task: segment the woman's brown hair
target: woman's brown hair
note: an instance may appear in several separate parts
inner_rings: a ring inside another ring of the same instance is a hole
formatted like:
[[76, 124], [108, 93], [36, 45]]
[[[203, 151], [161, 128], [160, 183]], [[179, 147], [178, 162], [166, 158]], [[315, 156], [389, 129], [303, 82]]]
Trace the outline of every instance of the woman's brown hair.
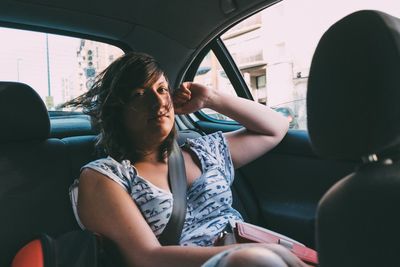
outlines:
[[[154, 83], [164, 72], [157, 61], [149, 55], [143, 53], [131, 52], [120, 57], [96, 77], [95, 82], [90, 90], [84, 94], [63, 104], [61, 107], [65, 107], [82, 108], [83, 112], [91, 116], [93, 126], [100, 131], [95, 145], [103, 149], [109, 155], [118, 161], [128, 159], [134, 162], [142, 158], [145, 152], [136, 147], [130, 142], [125, 128], [122, 122], [123, 112], [129, 102], [130, 91], [135, 88]], [[165, 158], [171, 150], [172, 144], [175, 138], [175, 125], [171, 132], [160, 147], [159, 155], [160, 159]], [[169, 102], [169, 108], [172, 108], [172, 102]]]

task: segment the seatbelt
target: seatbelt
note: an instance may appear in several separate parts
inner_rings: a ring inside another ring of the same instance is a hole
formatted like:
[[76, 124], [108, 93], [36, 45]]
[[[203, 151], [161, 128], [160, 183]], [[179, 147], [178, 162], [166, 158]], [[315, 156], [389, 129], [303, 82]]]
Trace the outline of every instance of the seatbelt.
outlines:
[[165, 228], [159, 237], [159, 242], [163, 245], [179, 245], [181, 235], [186, 214], [187, 203], [186, 199], [187, 185], [186, 171], [183, 156], [180, 148], [176, 140], [173, 143], [172, 150], [169, 156], [168, 161], [168, 178], [171, 189], [173, 196], [173, 206], [171, 216]]

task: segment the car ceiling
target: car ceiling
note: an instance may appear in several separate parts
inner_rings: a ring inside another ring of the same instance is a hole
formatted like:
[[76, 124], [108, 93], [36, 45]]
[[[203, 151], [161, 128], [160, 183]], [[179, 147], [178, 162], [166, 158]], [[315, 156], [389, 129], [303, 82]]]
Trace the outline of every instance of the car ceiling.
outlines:
[[112, 42], [123, 44], [131, 49], [147, 52], [155, 56], [169, 72], [170, 79], [175, 79], [179, 73], [176, 69], [177, 65], [182, 67], [188, 64], [197, 51], [226, 27], [234, 23], [243, 17], [271, 4], [274, 0], [106, 0], [99, 1], [89, 0], [1, 0], [0, 5], [0, 21], [3, 25], [23, 28], [27, 26], [59, 32], [75, 33], [98, 39], [107, 39]]

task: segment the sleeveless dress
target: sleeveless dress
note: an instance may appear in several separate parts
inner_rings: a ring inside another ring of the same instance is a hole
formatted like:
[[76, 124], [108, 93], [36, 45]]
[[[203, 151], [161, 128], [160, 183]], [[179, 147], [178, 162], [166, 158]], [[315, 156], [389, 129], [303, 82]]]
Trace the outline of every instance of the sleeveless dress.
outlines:
[[[192, 183], [187, 192], [187, 210], [180, 242], [181, 246], [211, 246], [218, 235], [229, 223], [234, 225], [236, 221], [243, 221], [241, 215], [232, 206], [232, 193], [230, 188], [234, 178], [234, 169], [227, 142], [221, 131], [193, 139], [187, 139], [184, 146], [192, 150], [199, 160], [201, 167], [201, 175]], [[90, 168], [101, 173], [121, 186], [133, 199], [155, 235], [159, 237], [166, 225], [170, 217], [173, 203], [171, 193], [159, 188], [141, 176], [129, 160], [117, 161], [109, 156], [89, 163], [81, 168]], [[78, 216], [77, 210], [78, 188], [79, 182], [77, 178], [70, 188], [70, 196], [76, 219], [83, 230], [84, 228]]]

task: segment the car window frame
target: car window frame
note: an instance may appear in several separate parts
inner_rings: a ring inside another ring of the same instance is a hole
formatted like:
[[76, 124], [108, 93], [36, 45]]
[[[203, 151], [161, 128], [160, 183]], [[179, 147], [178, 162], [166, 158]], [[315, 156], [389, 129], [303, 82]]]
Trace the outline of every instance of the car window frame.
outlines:
[[[191, 64], [188, 69], [184, 76], [184, 80], [193, 81], [197, 71], [201, 63], [207, 54], [211, 51], [213, 52], [220, 64], [222, 68], [225, 72], [232, 85], [232, 86], [238, 97], [240, 97], [254, 101], [250, 91], [242, 75], [233, 58], [226, 47], [222, 41], [220, 37], [223, 33], [221, 35], [215, 38], [202, 49]], [[200, 110], [193, 113], [199, 120], [229, 125], [240, 125], [239, 123], [233, 120], [231, 121], [215, 119], [207, 115]]]

